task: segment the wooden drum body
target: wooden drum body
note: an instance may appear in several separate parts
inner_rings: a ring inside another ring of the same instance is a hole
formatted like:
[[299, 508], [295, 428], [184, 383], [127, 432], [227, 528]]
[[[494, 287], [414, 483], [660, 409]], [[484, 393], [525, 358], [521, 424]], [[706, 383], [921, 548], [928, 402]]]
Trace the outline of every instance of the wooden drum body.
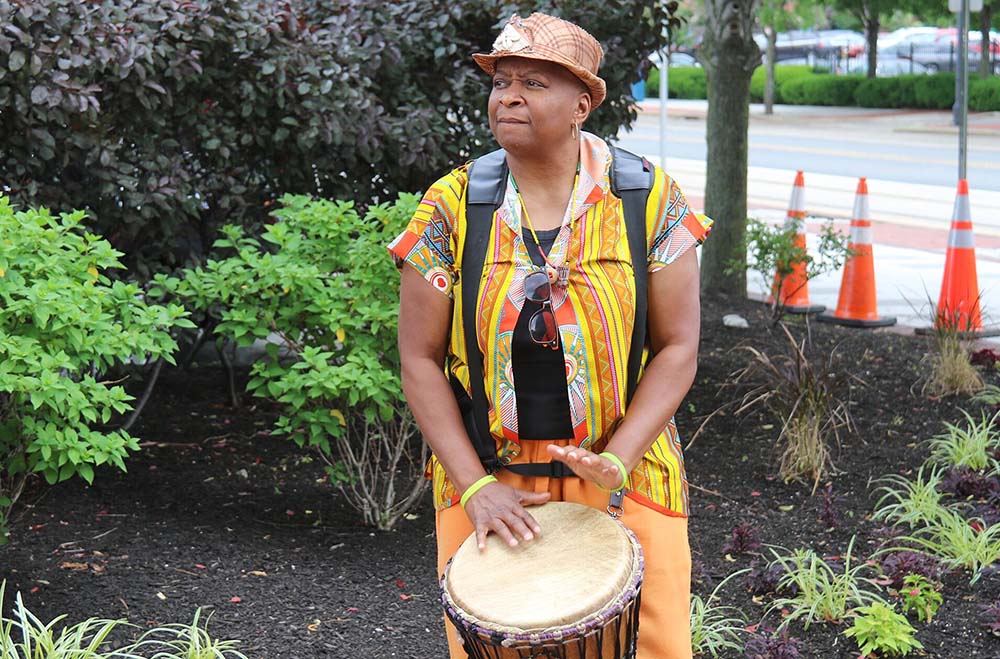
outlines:
[[642, 551], [633, 533], [604, 512], [580, 504], [559, 502], [529, 508], [543, 530], [535, 539], [511, 548], [494, 534], [488, 535], [486, 552], [478, 552], [474, 533], [464, 542], [446, 568], [441, 581], [441, 599], [447, 615], [459, 632], [471, 659], [633, 659], [635, 655], [643, 566]]

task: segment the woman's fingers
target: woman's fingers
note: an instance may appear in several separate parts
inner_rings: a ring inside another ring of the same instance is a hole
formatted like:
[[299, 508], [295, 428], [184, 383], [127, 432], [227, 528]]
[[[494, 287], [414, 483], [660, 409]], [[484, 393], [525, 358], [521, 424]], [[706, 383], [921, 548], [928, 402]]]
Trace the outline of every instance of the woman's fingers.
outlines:
[[623, 481], [616, 465], [611, 461], [586, 449], [578, 447], [566, 447], [555, 445], [549, 445], [547, 449], [550, 456], [565, 463], [579, 476], [607, 488], [617, 487]]
[[550, 497], [549, 492], [533, 493], [515, 489], [499, 483], [494, 483], [484, 487], [470, 498], [466, 505], [466, 511], [475, 527], [476, 541], [480, 551], [485, 550], [487, 537], [490, 532], [494, 532], [511, 547], [516, 546], [520, 540], [529, 541], [542, 532], [540, 526], [525, 508], [524, 505], [536, 505], [546, 502]]

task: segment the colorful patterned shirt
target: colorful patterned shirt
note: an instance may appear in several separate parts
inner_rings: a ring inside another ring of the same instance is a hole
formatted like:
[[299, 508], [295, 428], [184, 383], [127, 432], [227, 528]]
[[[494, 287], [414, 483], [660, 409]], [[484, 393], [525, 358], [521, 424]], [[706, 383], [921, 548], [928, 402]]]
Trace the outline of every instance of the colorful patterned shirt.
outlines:
[[[568, 287], [552, 287], [552, 306], [559, 326], [575, 445], [600, 452], [625, 412], [627, 365], [634, 315], [635, 284], [621, 202], [610, 190], [611, 150], [603, 140], [582, 132], [580, 176], [562, 226], [548, 256], [553, 266], [569, 265]], [[505, 198], [495, 214], [478, 296], [478, 340], [483, 356], [491, 428], [500, 460], [509, 462], [520, 450], [511, 360], [511, 339], [524, 299], [523, 278], [535, 269], [522, 236], [520, 203], [512, 185], [507, 185]], [[452, 330], [448, 349], [447, 370], [470, 391], [466, 357], [460, 277], [462, 248], [465, 234], [467, 166], [461, 166], [434, 183], [426, 193], [408, 227], [388, 246], [398, 265], [409, 263], [443, 294], [453, 298]], [[647, 266], [650, 273], [660, 269], [706, 238], [712, 223], [692, 212], [677, 184], [658, 167], [646, 207]], [[672, 418], [632, 473], [630, 498], [666, 514], [686, 516], [688, 508], [687, 486], [679, 436]], [[433, 456], [428, 467], [437, 509], [458, 503], [459, 495], [439, 462]]]

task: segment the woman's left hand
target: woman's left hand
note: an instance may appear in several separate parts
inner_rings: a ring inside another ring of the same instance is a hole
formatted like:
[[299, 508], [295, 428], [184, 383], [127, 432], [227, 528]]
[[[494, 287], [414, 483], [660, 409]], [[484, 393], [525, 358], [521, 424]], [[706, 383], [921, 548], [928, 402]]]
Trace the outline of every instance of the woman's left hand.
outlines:
[[548, 453], [554, 460], [558, 460], [564, 463], [578, 476], [607, 489], [614, 489], [621, 486], [624, 479], [617, 466], [611, 461], [584, 448], [569, 446], [561, 446], [550, 444], [547, 448]]

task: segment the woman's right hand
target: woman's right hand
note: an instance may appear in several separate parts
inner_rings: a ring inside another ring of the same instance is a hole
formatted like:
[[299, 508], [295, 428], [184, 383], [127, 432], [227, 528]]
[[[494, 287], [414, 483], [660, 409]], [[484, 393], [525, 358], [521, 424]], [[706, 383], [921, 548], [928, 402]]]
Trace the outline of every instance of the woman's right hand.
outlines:
[[528, 542], [541, 533], [541, 528], [525, 507], [543, 504], [549, 500], [550, 492], [534, 493], [520, 490], [495, 481], [484, 486], [466, 502], [465, 510], [474, 527], [479, 550], [484, 552], [486, 545], [486, 538], [489, 532], [494, 532], [512, 548], [519, 544], [518, 537]]

